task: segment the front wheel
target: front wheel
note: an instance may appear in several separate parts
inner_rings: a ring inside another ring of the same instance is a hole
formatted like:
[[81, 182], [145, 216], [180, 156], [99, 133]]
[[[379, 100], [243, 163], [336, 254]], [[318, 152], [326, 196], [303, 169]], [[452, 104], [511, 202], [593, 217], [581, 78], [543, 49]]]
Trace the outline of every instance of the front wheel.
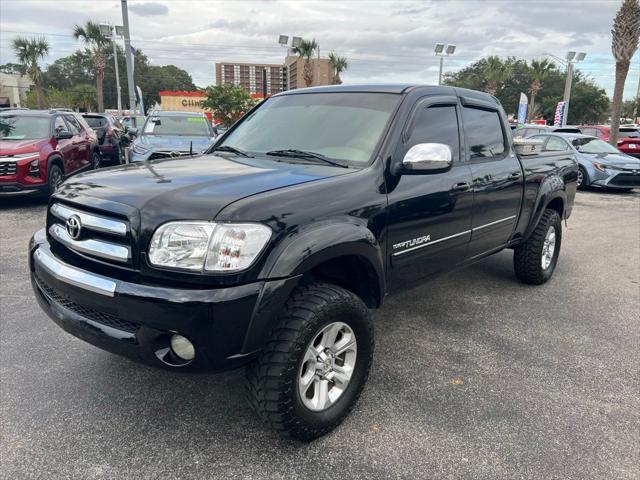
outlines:
[[546, 209], [534, 231], [528, 240], [514, 249], [514, 267], [517, 278], [525, 283], [538, 285], [547, 282], [553, 274], [557, 263], [561, 245], [562, 233], [562, 226], [560, 216], [556, 210]]
[[54, 194], [58, 189], [64, 180], [64, 175], [62, 169], [58, 165], [54, 164], [49, 167], [47, 185], [49, 195]]
[[580, 166], [578, 170], [577, 183], [577, 188], [580, 190], [586, 190], [589, 184], [589, 178], [587, 173], [585, 169], [581, 166]]
[[92, 169], [98, 170], [101, 166], [101, 159], [100, 155], [97, 151], [93, 151], [92, 153], [91, 163]]
[[340, 424], [349, 413], [359, 397], [368, 377], [374, 348], [373, 324], [368, 309], [356, 295], [340, 287], [324, 283], [316, 283], [295, 289], [281, 316], [278, 325], [272, 332], [270, 338], [258, 358], [247, 370], [247, 383], [252, 406], [268, 425], [283, 434], [299, 440], [309, 441], [327, 433]]

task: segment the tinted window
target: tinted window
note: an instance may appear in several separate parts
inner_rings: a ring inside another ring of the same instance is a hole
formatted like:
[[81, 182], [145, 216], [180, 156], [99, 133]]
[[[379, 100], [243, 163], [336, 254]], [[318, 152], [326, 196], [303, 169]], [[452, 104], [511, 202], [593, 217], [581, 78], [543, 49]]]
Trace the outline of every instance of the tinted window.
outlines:
[[505, 152], [505, 141], [499, 116], [496, 111], [491, 111], [474, 108], [465, 107], [463, 110], [463, 120], [467, 144], [467, 148], [471, 159], [488, 158], [501, 155]]
[[570, 149], [567, 143], [564, 139], [556, 137], [550, 137], [543, 151], [564, 151]]
[[107, 126], [107, 119], [103, 117], [95, 116], [85, 116], [84, 118], [87, 123], [93, 128], [98, 128]]
[[424, 108], [417, 114], [413, 123], [408, 145], [409, 148], [420, 143], [440, 143], [448, 145], [451, 149], [454, 160], [459, 159], [459, 148], [458, 125], [455, 106], [431, 106], [433, 107]]
[[637, 129], [633, 128], [620, 128], [619, 131], [619, 137], [630, 138], [636, 138], [640, 137], [640, 133]]
[[78, 135], [81, 131], [82, 129], [81, 127], [75, 118], [76, 117], [70, 116], [65, 116], [65, 119], [69, 125], [70, 130], [74, 135]]

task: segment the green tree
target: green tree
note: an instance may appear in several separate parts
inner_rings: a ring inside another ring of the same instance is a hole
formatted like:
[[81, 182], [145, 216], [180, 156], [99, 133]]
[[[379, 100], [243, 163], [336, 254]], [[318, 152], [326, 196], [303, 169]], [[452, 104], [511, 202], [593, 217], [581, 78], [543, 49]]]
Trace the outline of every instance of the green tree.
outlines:
[[23, 65], [15, 63], [7, 63], [0, 66], [0, 73], [23, 75], [27, 74], [26, 73], [26, 67]]
[[211, 86], [206, 89], [207, 98], [204, 103], [204, 107], [212, 110], [214, 117], [227, 127], [232, 125], [257, 103], [242, 87], [232, 84], [224, 84], [226, 85]]
[[339, 75], [348, 68], [348, 62], [345, 57], [336, 55], [333, 51], [329, 55], [329, 64], [332, 69], [334, 74], [331, 80], [331, 84], [342, 84], [342, 81]]
[[98, 106], [98, 112], [104, 112], [103, 84], [106, 66], [106, 57], [105, 53], [106, 47], [110, 42], [100, 31], [99, 24], [91, 21], [87, 21], [84, 26], [75, 25], [73, 33], [74, 38], [80, 39], [87, 48], [92, 52], [96, 75], [97, 102]]
[[612, 51], [616, 61], [614, 90], [611, 109], [611, 126], [610, 141], [611, 145], [616, 146], [618, 138], [624, 86], [629, 69], [631, 59], [638, 47], [638, 43], [640, 38], [640, 3], [636, 0], [623, 0], [622, 4], [615, 17], [612, 29]]
[[44, 58], [49, 52], [50, 47], [48, 41], [44, 38], [32, 38], [18, 37], [13, 40], [13, 49], [18, 60], [26, 72], [34, 83], [37, 96], [37, 102], [38, 108], [44, 108], [43, 81], [43, 75], [39, 65], [38, 61]]
[[313, 67], [311, 63], [311, 60], [319, 46], [314, 38], [311, 40], [302, 40], [299, 46], [293, 48], [292, 51], [301, 58], [304, 59], [303, 76], [306, 86], [309, 87], [313, 84]]
[[551, 71], [555, 70], [555, 65], [547, 59], [541, 60], [532, 60], [530, 68], [530, 74], [532, 81], [529, 90], [530, 96], [528, 115], [528, 120], [536, 116], [536, 105], [535, 103], [536, 97], [548, 79]]
[[512, 73], [511, 65], [507, 62], [503, 62], [498, 56], [488, 56], [486, 60], [481, 72], [486, 84], [484, 87], [485, 91], [491, 95], [495, 95]]

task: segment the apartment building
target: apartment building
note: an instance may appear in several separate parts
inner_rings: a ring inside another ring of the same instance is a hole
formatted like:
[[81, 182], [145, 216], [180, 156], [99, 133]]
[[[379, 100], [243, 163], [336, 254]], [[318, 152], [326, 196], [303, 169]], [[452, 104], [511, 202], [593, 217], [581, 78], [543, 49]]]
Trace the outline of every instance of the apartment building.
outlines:
[[251, 94], [260, 95], [264, 92], [263, 83], [264, 73], [266, 70], [266, 91], [267, 95], [272, 95], [286, 90], [286, 70], [283, 65], [275, 64], [261, 64], [229, 62], [222, 62], [215, 65], [216, 81], [216, 85], [229, 84], [233, 84], [241, 86]]

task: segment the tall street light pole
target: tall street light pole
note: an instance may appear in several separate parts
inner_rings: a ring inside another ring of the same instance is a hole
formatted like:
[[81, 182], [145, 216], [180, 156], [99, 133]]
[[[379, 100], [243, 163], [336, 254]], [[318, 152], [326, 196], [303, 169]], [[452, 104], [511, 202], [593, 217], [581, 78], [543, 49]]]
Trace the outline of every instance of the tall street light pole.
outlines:
[[102, 34], [106, 37], [110, 38], [112, 43], [114, 59], [114, 65], [116, 81], [117, 97], [117, 105], [118, 115], [122, 115], [121, 87], [120, 84], [119, 72], [119, 68], [117, 54], [116, 37], [118, 36], [118, 32], [123, 28], [121, 27], [114, 27], [110, 24], [100, 24], [100, 29]]
[[133, 73], [133, 59], [131, 51], [130, 32], [128, 14], [127, 0], [121, 0], [122, 13], [123, 21], [125, 52], [127, 75], [129, 104], [132, 115], [131, 121], [133, 129], [137, 127], [136, 122], [136, 102], [135, 87]]
[[586, 56], [586, 52], [575, 52], [571, 51], [567, 53], [566, 59], [567, 63], [565, 86], [563, 98], [564, 104], [564, 112], [561, 124], [562, 127], [566, 126], [569, 111], [571, 92], [573, 73], [573, 65], [574, 63], [583, 61]]
[[443, 62], [445, 56], [449, 56], [454, 54], [457, 45], [448, 44], [445, 49], [445, 43], [437, 43], [434, 48], [435, 55], [440, 57], [439, 62], [439, 68], [438, 85], [442, 85], [443, 69]]

